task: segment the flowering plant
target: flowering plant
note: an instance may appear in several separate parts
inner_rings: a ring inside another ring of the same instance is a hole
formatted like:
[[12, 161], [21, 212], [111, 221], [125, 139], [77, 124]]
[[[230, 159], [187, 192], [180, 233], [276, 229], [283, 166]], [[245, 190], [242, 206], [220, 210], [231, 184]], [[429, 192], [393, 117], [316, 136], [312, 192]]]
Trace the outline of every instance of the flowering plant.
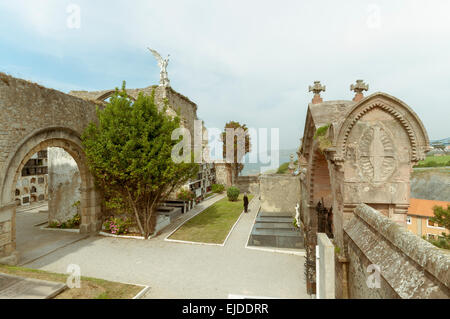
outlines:
[[128, 229], [131, 225], [131, 221], [125, 218], [110, 217], [109, 219], [105, 221], [103, 225], [106, 230], [111, 232], [111, 233], [116, 235], [125, 234], [128, 232]]

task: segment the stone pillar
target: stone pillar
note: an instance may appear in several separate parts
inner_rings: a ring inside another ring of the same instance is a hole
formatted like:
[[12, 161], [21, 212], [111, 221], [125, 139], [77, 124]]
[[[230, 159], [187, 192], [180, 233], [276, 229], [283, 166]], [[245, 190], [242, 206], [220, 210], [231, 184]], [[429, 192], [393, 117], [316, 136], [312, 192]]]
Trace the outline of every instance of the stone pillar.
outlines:
[[318, 256], [315, 257], [318, 259], [318, 268], [316, 265], [316, 271], [317, 299], [335, 299], [335, 265], [334, 246], [329, 239], [325, 233], [318, 233], [317, 238]]
[[56, 221], [61, 223], [71, 219], [76, 213], [81, 213], [80, 208], [81, 193], [80, 192], [81, 182], [80, 173], [77, 164], [70, 154], [61, 148], [50, 147], [48, 149], [48, 158], [49, 166], [48, 170], [49, 176], [49, 222]]
[[0, 264], [16, 265], [19, 260], [19, 254], [16, 250], [15, 231], [15, 214], [16, 204], [13, 202], [0, 208]]

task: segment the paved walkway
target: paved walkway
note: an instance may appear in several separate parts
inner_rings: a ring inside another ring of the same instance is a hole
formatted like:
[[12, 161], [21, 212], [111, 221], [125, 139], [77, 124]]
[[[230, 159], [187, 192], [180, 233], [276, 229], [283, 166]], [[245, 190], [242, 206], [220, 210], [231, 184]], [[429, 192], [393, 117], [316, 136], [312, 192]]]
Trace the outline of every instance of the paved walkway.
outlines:
[[17, 208], [16, 215], [16, 248], [20, 253], [19, 265], [26, 264], [55, 250], [70, 244], [76, 241], [87, 237], [88, 236], [65, 231], [47, 230], [40, 229], [40, 226], [48, 224], [48, 208], [47, 204], [38, 204], [40, 205], [26, 206]]
[[250, 296], [282, 298], [310, 298], [306, 293], [303, 268], [304, 257], [293, 255], [246, 249], [245, 246], [260, 203], [256, 198], [251, 202], [249, 213], [243, 214], [224, 247], [180, 243], [165, 241], [164, 238], [183, 221], [221, 198], [223, 196], [208, 199], [186, 214], [173, 225], [166, 229], [162, 235], [148, 241], [133, 239], [122, 239], [97, 236], [88, 238], [60, 249], [25, 266], [61, 273], [65, 273], [69, 264], [76, 264], [80, 266], [82, 275], [116, 281], [143, 284], [151, 287], [145, 298], [228, 298], [230, 294]]

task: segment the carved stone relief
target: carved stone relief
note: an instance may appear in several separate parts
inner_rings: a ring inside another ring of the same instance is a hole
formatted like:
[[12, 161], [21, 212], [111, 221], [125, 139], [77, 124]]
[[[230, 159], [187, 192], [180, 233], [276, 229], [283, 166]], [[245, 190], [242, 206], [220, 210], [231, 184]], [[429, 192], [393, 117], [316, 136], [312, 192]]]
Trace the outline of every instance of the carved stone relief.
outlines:
[[360, 140], [358, 151], [358, 165], [363, 178], [370, 183], [377, 184], [384, 182], [390, 178], [394, 172], [396, 168], [397, 161], [395, 153], [395, 147], [390, 133], [379, 123], [369, 126], [363, 133]]

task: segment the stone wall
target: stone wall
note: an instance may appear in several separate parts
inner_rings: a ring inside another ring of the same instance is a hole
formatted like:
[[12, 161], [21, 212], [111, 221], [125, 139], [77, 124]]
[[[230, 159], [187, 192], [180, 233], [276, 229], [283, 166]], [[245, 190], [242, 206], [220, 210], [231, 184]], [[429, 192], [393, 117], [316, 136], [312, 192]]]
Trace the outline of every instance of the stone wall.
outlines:
[[[450, 298], [450, 252], [438, 248], [410, 232], [404, 227], [372, 208], [364, 204], [360, 204], [354, 211], [354, 216], [344, 228], [344, 243], [349, 265], [348, 274], [349, 298]], [[376, 283], [375, 266], [368, 269], [369, 265], [376, 265], [380, 269], [379, 287], [369, 288], [367, 282]]]
[[295, 207], [300, 200], [300, 180], [298, 176], [294, 176], [279, 174], [264, 174], [260, 176], [260, 189], [261, 211], [275, 213], [291, 213], [293, 217], [295, 214]]
[[228, 178], [227, 169], [224, 163], [215, 163], [216, 182], [217, 184], [221, 184], [227, 186], [228, 186]]
[[249, 175], [247, 176], [238, 176], [236, 183], [235, 181], [235, 186], [239, 188], [241, 193], [245, 192], [255, 194], [259, 194], [259, 175]]
[[81, 197], [80, 189], [81, 183], [80, 173], [77, 165], [73, 158], [65, 151], [63, 149], [50, 147], [48, 150], [49, 189], [49, 222], [64, 222], [72, 218], [77, 213], [79, 213], [79, 205]]
[[[183, 95], [177, 92], [170, 87], [163, 87], [154, 85], [145, 88], [129, 89], [126, 90], [128, 95], [133, 99], [137, 99], [140, 92], [147, 95], [151, 95], [154, 90], [156, 104], [161, 108], [164, 104], [164, 100], [166, 99], [171, 109], [167, 112], [175, 116], [174, 111], [179, 112], [182, 119], [182, 123], [184, 127], [188, 128], [191, 133], [192, 139], [194, 135], [194, 120], [198, 119], [197, 116], [197, 105], [193, 102]], [[72, 91], [68, 94], [90, 101], [93, 101], [97, 103], [103, 103], [103, 101], [111, 96], [114, 92], [114, 90], [110, 89], [109, 90], [97, 91]]]
[[85, 233], [98, 231], [100, 223], [99, 219], [101, 212], [101, 196], [95, 189], [92, 177], [87, 167], [84, 153], [82, 149], [80, 137], [88, 123], [97, 121], [96, 110], [96, 104], [28, 81], [0, 73], [0, 138], [0, 263], [17, 263], [19, 254], [16, 250], [15, 219], [15, 187], [22, 169], [31, 156], [37, 152], [52, 147], [61, 147], [70, 153], [78, 163], [83, 185], [81, 208], [82, 213], [80, 231]]

